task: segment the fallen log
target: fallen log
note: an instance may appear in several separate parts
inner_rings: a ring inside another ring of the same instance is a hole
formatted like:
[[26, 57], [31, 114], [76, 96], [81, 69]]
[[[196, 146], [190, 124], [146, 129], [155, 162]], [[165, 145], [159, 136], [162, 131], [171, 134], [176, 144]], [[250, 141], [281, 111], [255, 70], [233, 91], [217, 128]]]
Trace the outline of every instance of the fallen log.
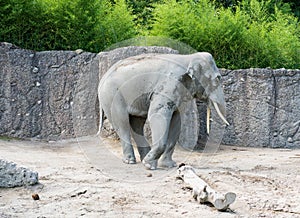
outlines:
[[226, 211], [230, 204], [231, 204], [235, 201], [236, 195], [235, 193], [229, 192], [225, 194], [226, 195], [217, 192], [213, 189], [203, 180], [196, 174], [194, 168], [188, 165], [182, 164], [178, 167], [177, 174], [178, 172], [177, 178], [181, 179], [186, 183], [187, 187], [191, 188], [193, 197], [196, 200], [200, 203], [205, 203], [209, 202], [210, 203], [217, 209], [221, 211]]

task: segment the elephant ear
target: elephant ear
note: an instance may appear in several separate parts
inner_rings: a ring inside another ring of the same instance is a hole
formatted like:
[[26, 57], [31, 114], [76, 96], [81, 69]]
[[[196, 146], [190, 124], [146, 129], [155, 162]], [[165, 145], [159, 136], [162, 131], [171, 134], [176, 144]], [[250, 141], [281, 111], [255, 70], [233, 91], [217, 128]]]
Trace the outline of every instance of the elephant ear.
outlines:
[[198, 71], [198, 75], [202, 70], [202, 67], [199, 59], [194, 59], [192, 60], [191, 60], [187, 68], [186, 74], [194, 81], [196, 79], [195, 74], [196, 76]]
[[192, 92], [195, 92], [196, 90], [196, 84], [198, 83], [197, 78], [195, 75], [197, 75], [197, 71], [201, 70], [201, 65], [198, 60], [192, 60], [189, 64], [184, 74], [180, 77], [180, 81], [186, 88]]

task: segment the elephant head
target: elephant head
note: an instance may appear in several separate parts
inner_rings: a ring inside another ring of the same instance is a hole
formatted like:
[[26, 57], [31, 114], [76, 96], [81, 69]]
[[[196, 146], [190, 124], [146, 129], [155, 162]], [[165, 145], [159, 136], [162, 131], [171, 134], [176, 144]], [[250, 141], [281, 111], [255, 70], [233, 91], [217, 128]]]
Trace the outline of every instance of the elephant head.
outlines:
[[191, 77], [195, 84], [194, 93], [196, 98], [206, 101], [208, 105], [207, 112], [207, 133], [209, 133], [210, 115], [210, 110], [214, 107], [218, 115], [226, 125], [229, 125], [228, 121], [225, 119], [226, 109], [226, 105], [222, 85], [221, 76], [213, 58], [211, 54], [204, 52], [195, 54], [195, 58], [190, 61], [187, 71], [188, 75]]

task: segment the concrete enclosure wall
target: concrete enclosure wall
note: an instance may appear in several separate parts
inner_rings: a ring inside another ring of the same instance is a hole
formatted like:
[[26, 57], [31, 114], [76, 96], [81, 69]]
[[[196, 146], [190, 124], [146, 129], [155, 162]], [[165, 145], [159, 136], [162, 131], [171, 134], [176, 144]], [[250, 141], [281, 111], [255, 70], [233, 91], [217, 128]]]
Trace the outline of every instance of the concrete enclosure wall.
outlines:
[[[0, 135], [22, 138], [32, 138], [50, 140], [55, 140], [87, 135], [92, 135], [97, 132], [98, 114], [97, 88], [99, 79], [111, 65], [123, 58], [143, 53], [177, 53], [172, 49], [160, 47], [132, 47], [120, 48], [112, 51], [96, 54], [79, 51], [53, 51], [37, 52], [21, 49], [7, 43], [0, 43]], [[244, 70], [221, 70], [223, 77], [224, 91], [227, 104], [227, 118], [231, 125], [225, 128], [222, 143], [231, 145], [252, 146], [300, 148], [300, 70], [245, 69]], [[198, 142], [205, 141], [205, 116], [206, 106], [198, 102], [198, 116], [201, 120], [199, 129]], [[190, 125], [189, 119], [185, 117], [186, 126]], [[188, 137], [180, 141], [189, 141]]]
[[[11, 44], [1, 43], [0, 48], [0, 134], [14, 137], [25, 138], [32, 138], [52, 140], [74, 137], [76, 135], [75, 128], [78, 127], [79, 131], [82, 135], [88, 134], [91, 130], [96, 128], [96, 124], [92, 125], [96, 116], [95, 107], [89, 107], [96, 104], [96, 85], [98, 78], [98, 60], [96, 54], [67, 51], [36, 52], [17, 48]], [[81, 106], [75, 103], [81, 101]], [[75, 109], [77, 113], [72, 113]], [[83, 125], [85, 129], [79, 127]], [[86, 105], [86, 101], [90, 101]]]
[[224, 135], [223, 142], [227, 144], [251, 146], [256, 146], [289, 148], [296, 147], [300, 148], [300, 71], [296, 70], [276, 69], [278, 70], [266, 69], [249, 69], [245, 70], [223, 71], [223, 82], [227, 105], [227, 116], [229, 121], [232, 125], [228, 126]]

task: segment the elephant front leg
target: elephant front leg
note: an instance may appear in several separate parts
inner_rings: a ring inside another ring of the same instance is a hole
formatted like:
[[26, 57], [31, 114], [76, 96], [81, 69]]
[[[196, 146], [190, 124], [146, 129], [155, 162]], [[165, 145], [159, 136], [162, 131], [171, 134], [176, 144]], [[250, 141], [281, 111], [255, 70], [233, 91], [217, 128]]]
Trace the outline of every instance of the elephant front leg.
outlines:
[[152, 136], [152, 148], [142, 161], [145, 167], [152, 170], [156, 169], [157, 167], [158, 160], [160, 157], [165, 151], [167, 145], [167, 141], [169, 130], [170, 118], [171, 120], [170, 112], [166, 110], [165, 111], [163, 107], [163, 112], [150, 113], [149, 119]]
[[159, 161], [159, 165], [160, 167], [169, 168], [176, 167], [177, 165], [175, 161], [172, 158], [173, 153], [175, 149], [175, 146], [179, 138], [181, 125], [180, 113], [177, 111], [175, 111], [172, 117], [170, 124], [169, 132], [168, 137], [167, 144], [166, 148]]

